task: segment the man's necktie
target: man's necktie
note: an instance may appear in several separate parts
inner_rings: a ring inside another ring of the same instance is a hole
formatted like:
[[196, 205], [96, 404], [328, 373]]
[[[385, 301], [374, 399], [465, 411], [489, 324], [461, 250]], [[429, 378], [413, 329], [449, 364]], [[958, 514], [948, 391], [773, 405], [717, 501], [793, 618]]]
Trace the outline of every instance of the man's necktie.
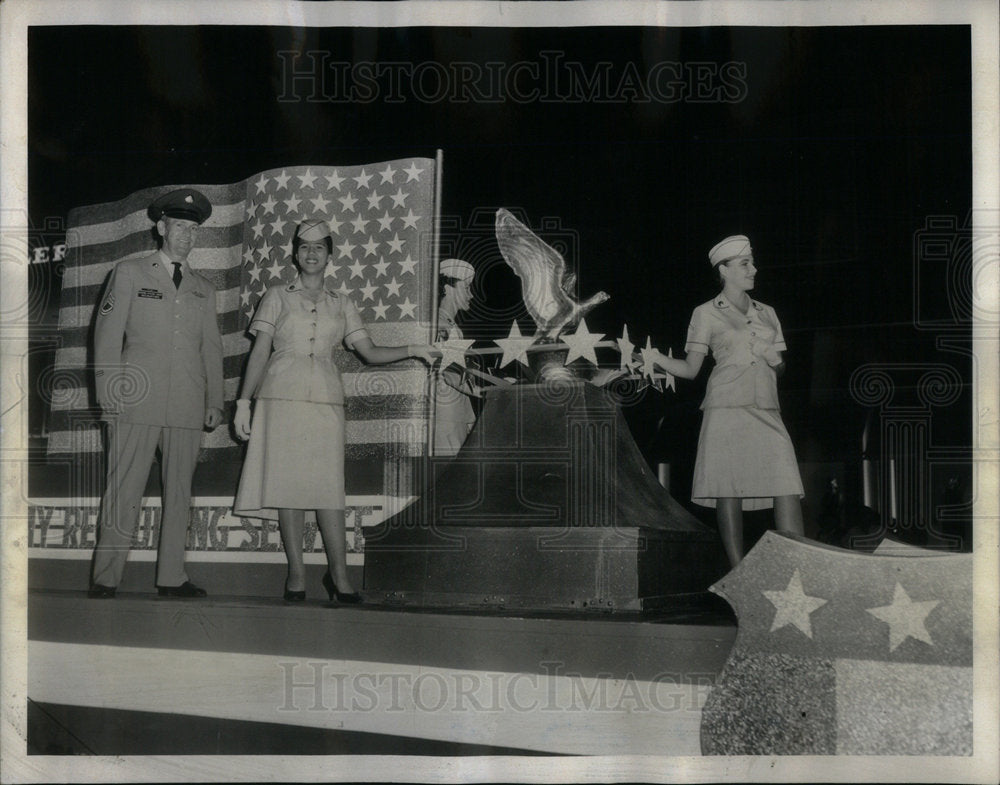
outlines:
[[182, 278], [181, 263], [177, 262], [173, 263], [174, 268], [173, 277], [173, 281], [176, 288], [179, 288]]

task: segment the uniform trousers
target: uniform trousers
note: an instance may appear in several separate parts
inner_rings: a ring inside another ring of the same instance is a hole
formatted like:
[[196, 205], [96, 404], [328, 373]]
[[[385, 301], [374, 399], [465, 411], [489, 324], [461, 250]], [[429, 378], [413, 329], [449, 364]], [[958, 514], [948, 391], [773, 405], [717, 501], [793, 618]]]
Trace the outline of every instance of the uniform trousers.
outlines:
[[107, 427], [107, 480], [99, 517], [99, 536], [94, 558], [93, 583], [116, 588], [121, 580], [141, 510], [142, 497], [157, 446], [161, 451], [162, 512], [158, 547], [156, 581], [157, 586], [179, 586], [188, 580], [184, 567], [184, 554], [190, 515], [191, 487], [202, 435], [198, 429], [157, 426], [111, 421]]

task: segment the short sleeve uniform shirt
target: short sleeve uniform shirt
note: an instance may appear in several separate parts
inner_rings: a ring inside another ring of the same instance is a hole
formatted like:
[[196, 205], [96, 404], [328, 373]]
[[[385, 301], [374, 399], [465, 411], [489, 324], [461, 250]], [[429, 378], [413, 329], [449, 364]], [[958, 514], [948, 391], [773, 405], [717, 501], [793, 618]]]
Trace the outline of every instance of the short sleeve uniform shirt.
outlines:
[[293, 283], [270, 288], [261, 300], [248, 331], [254, 335], [266, 333], [272, 336], [272, 350], [256, 397], [337, 404], [344, 403], [344, 391], [340, 373], [333, 360], [334, 349], [341, 343], [350, 348], [369, 335], [357, 310], [348, 297], [326, 289], [316, 304], [304, 294], [298, 277]]
[[689, 326], [685, 351], [711, 352], [716, 363], [707, 383], [706, 395], [701, 408], [754, 406], [763, 409], [779, 409], [776, 374], [763, 357], [757, 356], [751, 351], [755, 341], [764, 341], [778, 351], [787, 350], [781, 327], [773, 308], [752, 299], [748, 312], [744, 314], [721, 294], [714, 299], [697, 307], [694, 311]]

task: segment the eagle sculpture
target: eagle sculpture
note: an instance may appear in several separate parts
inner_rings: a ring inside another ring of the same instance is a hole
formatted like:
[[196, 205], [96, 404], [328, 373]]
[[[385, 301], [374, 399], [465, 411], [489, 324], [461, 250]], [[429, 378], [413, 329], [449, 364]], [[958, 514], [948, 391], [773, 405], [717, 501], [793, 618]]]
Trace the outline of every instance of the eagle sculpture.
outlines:
[[610, 298], [602, 290], [583, 302], [577, 302], [573, 297], [574, 274], [567, 272], [564, 258], [505, 209], [501, 208], [496, 213], [496, 236], [501, 253], [507, 263], [521, 280], [523, 300], [538, 329], [536, 335], [542, 340], [555, 341], [562, 332], [576, 325], [586, 313]]

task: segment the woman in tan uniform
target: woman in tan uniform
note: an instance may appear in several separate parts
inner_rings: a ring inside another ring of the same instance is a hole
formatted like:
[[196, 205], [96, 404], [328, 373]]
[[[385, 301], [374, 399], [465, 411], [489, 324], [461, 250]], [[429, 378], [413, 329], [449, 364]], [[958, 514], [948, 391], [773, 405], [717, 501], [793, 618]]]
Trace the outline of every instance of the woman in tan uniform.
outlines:
[[[293, 255], [300, 273], [293, 283], [268, 289], [248, 330], [255, 338], [242, 382], [234, 423], [238, 437], [250, 440], [234, 505], [234, 514], [252, 517], [277, 517], [288, 565], [284, 596], [287, 601], [305, 600], [305, 573], [303, 559], [304, 510], [315, 510], [329, 565], [323, 581], [331, 600], [352, 603], [363, 601], [349, 579], [346, 562], [344, 464], [345, 422], [343, 384], [331, 353], [341, 341], [369, 364], [385, 364], [416, 356], [431, 365], [440, 354], [427, 345], [376, 347], [349, 298], [324, 286], [324, 274], [333, 247], [329, 227], [322, 219], [300, 223], [293, 241]], [[251, 426], [250, 397], [257, 398]]]
[[800, 502], [803, 490], [793, 446], [780, 416], [776, 378], [785, 368], [781, 353], [787, 349], [775, 309], [749, 298], [757, 272], [749, 239], [741, 234], [724, 239], [709, 251], [709, 260], [723, 287], [718, 297], [694, 309], [688, 331], [684, 360], [657, 355], [655, 363], [674, 376], [691, 379], [697, 376], [709, 350], [717, 362], [708, 380], [694, 474], [692, 501], [699, 505], [716, 508], [721, 537], [730, 562], [734, 567], [743, 557], [743, 510], [775, 508], [776, 529], [802, 535], [803, 527]]

